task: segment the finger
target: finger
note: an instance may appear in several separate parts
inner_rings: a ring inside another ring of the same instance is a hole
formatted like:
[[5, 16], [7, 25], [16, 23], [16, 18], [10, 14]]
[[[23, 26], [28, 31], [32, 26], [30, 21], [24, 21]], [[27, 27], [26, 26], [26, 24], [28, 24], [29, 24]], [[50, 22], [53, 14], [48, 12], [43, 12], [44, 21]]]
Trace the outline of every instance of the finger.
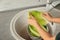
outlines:
[[31, 13], [29, 13], [29, 17], [30, 15], [31, 19], [34, 19], [34, 15], [33, 17]]
[[43, 15], [47, 16], [48, 14], [48, 12], [43, 12]]
[[53, 17], [50, 15], [51, 14], [46, 12], [45, 11], [44, 16], [49, 17]]
[[32, 19], [28, 19], [28, 23], [31, 24], [32, 24]]
[[48, 16], [45, 14], [43, 14], [43, 16]]
[[46, 12], [45, 11], [45, 15], [50, 16], [52, 17], [50, 13]]
[[49, 13], [47, 14], [51, 17], [53, 16]]

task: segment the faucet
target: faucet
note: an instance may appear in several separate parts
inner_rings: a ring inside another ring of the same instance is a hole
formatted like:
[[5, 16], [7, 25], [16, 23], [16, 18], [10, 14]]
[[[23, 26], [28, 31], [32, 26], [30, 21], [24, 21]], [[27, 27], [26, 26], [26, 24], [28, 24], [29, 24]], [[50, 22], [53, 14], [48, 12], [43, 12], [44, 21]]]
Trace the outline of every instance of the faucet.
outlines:
[[60, 4], [60, 0], [47, 0], [46, 9], [48, 11], [49, 11], [59, 4]]

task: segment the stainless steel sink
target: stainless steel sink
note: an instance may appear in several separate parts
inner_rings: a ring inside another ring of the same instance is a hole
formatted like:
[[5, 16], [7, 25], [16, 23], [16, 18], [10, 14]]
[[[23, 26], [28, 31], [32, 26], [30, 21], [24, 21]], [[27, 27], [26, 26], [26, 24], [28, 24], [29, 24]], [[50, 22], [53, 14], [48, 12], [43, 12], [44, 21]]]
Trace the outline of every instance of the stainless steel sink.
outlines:
[[[28, 20], [27, 19], [28, 16], [27, 15], [28, 15], [28, 12], [29, 10], [39, 10], [39, 11], [46, 11], [46, 8], [45, 7], [37, 7], [38, 8], [26, 9], [26, 10], [23, 10], [19, 12], [18, 14], [17, 14], [13, 18], [10, 24], [10, 30], [11, 30], [11, 32], [14, 38], [15, 38], [16, 40], [31, 40], [30, 36], [28, 34], [26, 29], [28, 24]], [[56, 29], [56, 24], [55, 23], [50, 27], [50, 32], [52, 30], [52, 32], [51, 32], [54, 35], [54, 33]], [[55, 13], [53, 11], [51, 11], [52, 15]], [[52, 12], [53, 12], [53, 13]]]

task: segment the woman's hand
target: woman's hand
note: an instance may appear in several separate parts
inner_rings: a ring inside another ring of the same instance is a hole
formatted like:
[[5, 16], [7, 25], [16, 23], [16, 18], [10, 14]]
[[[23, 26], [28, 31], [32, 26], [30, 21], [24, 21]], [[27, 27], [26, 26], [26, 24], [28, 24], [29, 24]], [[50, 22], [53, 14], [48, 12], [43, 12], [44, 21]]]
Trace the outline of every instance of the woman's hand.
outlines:
[[47, 20], [52, 21], [53, 21], [53, 20], [52, 16], [48, 13], [46, 11], [43, 15]]
[[37, 26], [38, 25], [37, 22], [33, 16], [30, 16], [32, 17], [28, 19], [28, 23], [32, 25]]
[[[32, 17], [28, 19], [28, 23], [32, 25], [34, 25], [34, 26], [37, 30], [42, 38], [45, 40], [52, 40], [53, 36], [52, 38], [52, 35], [51, 35], [47, 32], [40, 27], [42, 26], [39, 26], [37, 22], [33, 16]], [[45, 16], [45, 13], [44, 16], [44, 17], [48, 18], [47, 19], [50, 18], [50, 16], [48, 17], [48, 15], [46, 13], [47, 16]]]

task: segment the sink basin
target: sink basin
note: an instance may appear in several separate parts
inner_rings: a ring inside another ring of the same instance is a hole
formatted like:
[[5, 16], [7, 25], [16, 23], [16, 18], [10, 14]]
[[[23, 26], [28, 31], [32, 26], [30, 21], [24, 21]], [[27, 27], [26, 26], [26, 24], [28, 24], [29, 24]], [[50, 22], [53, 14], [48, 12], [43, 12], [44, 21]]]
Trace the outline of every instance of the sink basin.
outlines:
[[[28, 34], [27, 32], [28, 20], [27, 21], [28, 15], [28, 11], [33, 10], [46, 11], [46, 8], [44, 7], [40, 7], [36, 8], [28, 9], [21, 11], [15, 15], [11, 21], [10, 26], [11, 33], [13, 37], [17, 40], [32, 40]], [[49, 30], [52, 35], [54, 34], [56, 27], [55, 23], [51, 24], [50, 23], [50, 27]]]

